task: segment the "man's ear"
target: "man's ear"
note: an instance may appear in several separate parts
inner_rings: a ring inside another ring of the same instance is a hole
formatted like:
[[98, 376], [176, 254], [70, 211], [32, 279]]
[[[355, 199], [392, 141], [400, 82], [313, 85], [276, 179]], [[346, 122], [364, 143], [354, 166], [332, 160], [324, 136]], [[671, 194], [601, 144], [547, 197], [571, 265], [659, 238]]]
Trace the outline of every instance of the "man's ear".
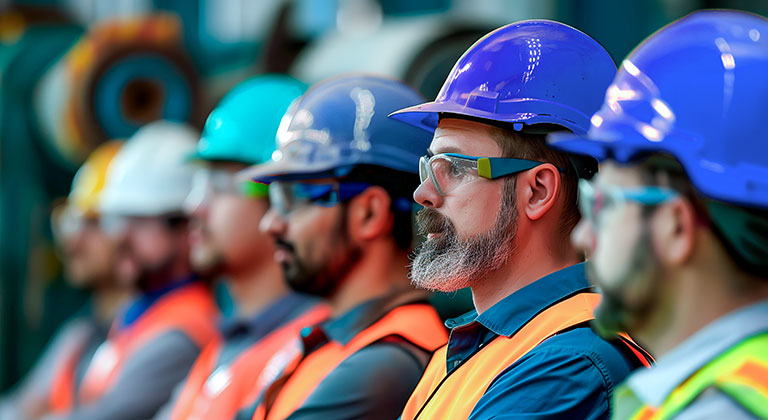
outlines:
[[522, 210], [530, 220], [537, 220], [543, 217], [555, 204], [561, 188], [561, 179], [558, 169], [552, 164], [545, 163], [534, 168], [518, 176], [517, 184], [518, 202]]
[[696, 212], [692, 204], [687, 199], [677, 199], [657, 209], [651, 220], [652, 238], [654, 249], [657, 250], [658, 258], [668, 265], [682, 265], [692, 256], [696, 242], [697, 230], [697, 221]]
[[388, 193], [384, 188], [377, 186], [371, 186], [348, 203], [348, 229], [351, 239], [356, 241], [363, 242], [367, 241], [390, 234], [394, 223], [394, 217], [391, 207], [391, 198]]

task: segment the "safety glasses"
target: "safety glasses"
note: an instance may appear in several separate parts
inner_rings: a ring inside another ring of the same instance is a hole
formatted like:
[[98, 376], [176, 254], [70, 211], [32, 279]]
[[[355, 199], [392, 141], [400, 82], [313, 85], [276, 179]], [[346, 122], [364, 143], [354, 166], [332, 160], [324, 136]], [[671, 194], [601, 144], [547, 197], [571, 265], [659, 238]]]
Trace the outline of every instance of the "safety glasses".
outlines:
[[87, 215], [77, 210], [70, 205], [63, 203], [54, 208], [51, 215], [51, 225], [54, 238], [57, 242], [65, 241], [87, 228], [92, 227], [98, 227], [98, 217]]
[[211, 196], [218, 195], [235, 195], [252, 198], [264, 198], [268, 197], [268, 186], [248, 180], [242, 181], [236, 178], [234, 174], [228, 171], [206, 168], [202, 168], [195, 172], [193, 179], [191, 191], [184, 204], [184, 208], [190, 213], [199, 205], [207, 201]]
[[582, 216], [594, 227], [598, 227], [601, 215], [611, 210], [619, 209], [628, 202], [633, 202], [645, 206], [656, 206], [677, 198], [679, 194], [672, 189], [653, 186], [645, 186], [633, 188], [605, 187], [596, 185], [582, 178], [579, 182], [579, 205]]
[[461, 186], [474, 181], [480, 178], [493, 179], [518, 173], [531, 169], [544, 163], [537, 161], [523, 159], [492, 157], [480, 157], [451, 153], [431, 154], [420, 157], [419, 173], [421, 182], [431, 179], [439, 195], [444, 196]]
[[271, 207], [280, 214], [285, 216], [300, 208], [310, 205], [317, 205], [327, 207], [331, 207], [337, 204], [348, 201], [361, 193], [371, 185], [366, 183], [338, 182], [319, 184], [302, 183], [293, 181], [274, 181], [269, 186], [269, 194]]

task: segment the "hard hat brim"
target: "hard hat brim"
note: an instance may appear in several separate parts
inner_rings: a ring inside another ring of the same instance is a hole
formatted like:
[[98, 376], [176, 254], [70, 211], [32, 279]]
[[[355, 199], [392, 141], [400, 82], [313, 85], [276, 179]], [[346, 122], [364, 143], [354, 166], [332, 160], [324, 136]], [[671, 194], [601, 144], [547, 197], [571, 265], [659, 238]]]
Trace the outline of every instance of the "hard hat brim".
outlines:
[[321, 164], [309, 165], [303, 162], [292, 162], [287, 159], [282, 161], [274, 161], [259, 165], [249, 167], [241, 171], [236, 174], [237, 179], [244, 181], [249, 180], [260, 183], [267, 184], [279, 180], [290, 180], [313, 179], [330, 178], [344, 176], [351, 170], [352, 166], [346, 167], [337, 167], [330, 163], [325, 162]]
[[[501, 113], [497, 112], [494, 106], [486, 110], [468, 106], [448, 101], [434, 101], [402, 109], [389, 114], [389, 118], [397, 120], [433, 133], [438, 126], [439, 114], [452, 114], [459, 115], [496, 122], [513, 123], [522, 123], [527, 125], [542, 124], [552, 124], [561, 126], [573, 132], [583, 132], [588, 119], [577, 111], [555, 104], [533, 99], [520, 98], [501, 103], [497, 106], [505, 108], [505, 112]], [[559, 111], [559, 115], [542, 112], [546, 107], [555, 108]], [[527, 112], [522, 112], [523, 108]]]

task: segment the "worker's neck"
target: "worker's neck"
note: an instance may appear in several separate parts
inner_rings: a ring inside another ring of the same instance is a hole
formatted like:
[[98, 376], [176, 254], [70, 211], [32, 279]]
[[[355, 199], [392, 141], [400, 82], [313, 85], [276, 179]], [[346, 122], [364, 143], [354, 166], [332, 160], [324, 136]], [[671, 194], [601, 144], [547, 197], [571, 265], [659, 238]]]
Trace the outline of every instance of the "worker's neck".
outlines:
[[688, 267], [660, 280], [672, 287], [656, 295], [658, 302], [644, 318], [643, 323], [636, 331], [630, 331], [648, 350], [658, 358], [668, 353], [694, 334], [720, 318], [734, 311], [768, 298], [768, 285], [759, 283], [748, 290], [741, 290], [734, 284], [753, 284], [740, 271], [724, 269], [716, 264], [709, 264], [706, 269]]
[[349, 269], [337, 288], [328, 300], [333, 316], [341, 315], [358, 305], [366, 301], [389, 294], [398, 289], [407, 290], [410, 286], [408, 275], [408, 268], [409, 261], [406, 252], [397, 248], [392, 240], [380, 240], [367, 244], [358, 261]]
[[514, 251], [504, 266], [472, 284], [471, 288], [474, 304], [478, 314], [482, 313], [506, 297], [526, 286], [547, 275], [575, 264], [579, 262], [578, 254], [569, 247], [563, 251], [561, 244], [554, 245], [547, 242], [548, 235], [526, 235], [526, 237], [515, 237], [517, 245]]
[[252, 265], [228, 274], [229, 279], [228, 284], [234, 302], [236, 306], [236, 312], [239, 317], [246, 318], [254, 316], [264, 310], [271, 304], [288, 293], [289, 289], [284, 280], [282, 270], [277, 264], [270, 260], [266, 262]]
[[150, 293], [172, 287], [177, 284], [188, 281], [193, 274], [187, 257], [179, 257], [170, 261], [164, 266], [151, 273], [148, 273], [144, 279], [139, 281], [138, 289], [143, 293]]
[[113, 280], [105, 282], [107, 285], [97, 288], [93, 295], [93, 303], [94, 315], [99, 322], [105, 325], [109, 325], [123, 306], [131, 297], [132, 293], [129, 289], [115, 286], [117, 282]]

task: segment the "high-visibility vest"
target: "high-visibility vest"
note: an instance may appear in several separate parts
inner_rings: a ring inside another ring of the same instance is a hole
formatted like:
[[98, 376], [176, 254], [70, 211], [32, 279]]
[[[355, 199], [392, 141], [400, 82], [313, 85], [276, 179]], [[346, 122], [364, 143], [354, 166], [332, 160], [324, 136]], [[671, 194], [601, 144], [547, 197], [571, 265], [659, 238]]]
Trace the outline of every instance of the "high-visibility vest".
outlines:
[[161, 297], [154, 303], [132, 324], [121, 329], [114, 323], [107, 339], [99, 348], [88, 366], [78, 392], [62, 388], [61, 392], [76, 396], [76, 402], [74, 398], [61, 398], [62, 405], [57, 407], [57, 413], [63, 413], [72, 409], [74, 404], [88, 404], [96, 400], [110, 389], [121, 372], [126, 361], [139, 350], [158, 337], [172, 331], [181, 331], [202, 349], [216, 334], [215, 320], [217, 311], [216, 305], [208, 288], [200, 283], [193, 283], [169, 292]]
[[80, 328], [76, 334], [76, 339], [63, 349], [58, 358], [58, 362], [54, 368], [51, 385], [48, 398], [48, 411], [57, 412], [63, 412], [73, 405], [76, 394], [76, 370], [82, 359], [86, 344], [91, 338], [94, 327], [90, 327], [87, 334]]
[[171, 418], [173, 420], [214, 419], [229, 419], [234, 417], [243, 404], [247, 403], [246, 399], [253, 391], [260, 373], [270, 358], [291, 340], [298, 339], [301, 328], [323, 322], [330, 314], [330, 310], [324, 303], [312, 307], [293, 320], [271, 332], [239, 354], [232, 363], [214, 370], [224, 343], [220, 337], [207, 346], [195, 363], [173, 408]]
[[341, 363], [358, 351], [374, 343], [389, 339], [408, 343], [427, 352], [431, 352], [443, 345], [447, 340], [447, 333], [438, 315], [430, 305], [421, 303], [398, 306], [372, 325], [359, 333], [345, 345], [331, 341], [305, 356], [300, 354], [290, 361], [280, 377], [275, 380], [266, 390], [264, 399], [256, 409], [253, 420], [271, 420], [284, 419], [299, 408], [321, 382]]
[[[600, 301], [600, 295], [595, 293], [579, 293], [546, 309], [537, 315], [511, 337], [498, 336], [449, 373], [446, 372], [447, 345], [436, 352], [406, 406], [402, 415], [402, 420], [427, 419], [467, 419], [477, 403], [497, 376], [545, 340], [561, 331], [594, 319], [593, 311]], [[634, 343], [626, 342], [628, 346], [644, 365], [650, 365], [650, 356], [646, 356]]]
[[751, 414], [762, 419], [768, 419], [768, 331], [742, 341], [714, 359], [686, 380], [671, 393], [661, 406], [655, 407], [640, 400], [626, 385], [622, 385], [614, 394], [614, 412], [621, 413], [619, 417], [636, 420], [662, 420], [672, 418], [683, 410], [707, 389], [715, 389], [725, 394]]

